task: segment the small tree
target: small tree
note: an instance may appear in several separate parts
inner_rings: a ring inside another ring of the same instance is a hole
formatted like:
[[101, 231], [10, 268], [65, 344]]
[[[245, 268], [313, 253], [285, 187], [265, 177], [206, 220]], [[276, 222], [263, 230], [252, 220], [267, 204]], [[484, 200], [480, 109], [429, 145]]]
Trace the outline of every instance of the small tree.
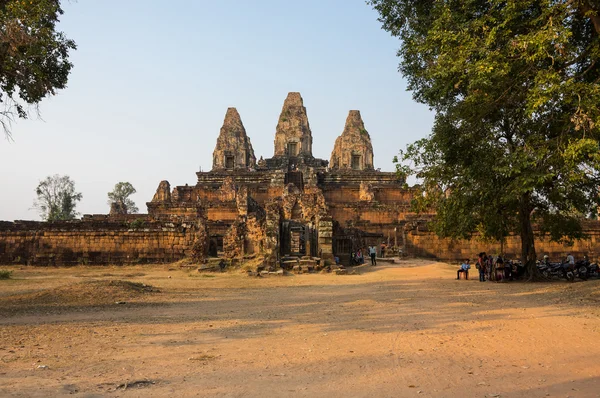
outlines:
[[133, 214], [139, 211], [138, 207], [135, 205], [134, 201], [128, 197], [136, 193], [136, 189], [128, 182], [118, 182], [115, 186], [112, 192], [108, 192], [108, 203], [111, 208], [111, 214]]
[[69, 51], [76, 48], [75, 43], [65, 37], [63, 33], [56, 30], [56, 25], [63, 12], [60, 5], [60, 0], [38, 0], [34, 1], [0, 0], [0, 125], [7, 137], [10, 137], [10, 124], [17, 118], [28, 118], [28, 105], [36, 106], [44, 97], [56, 94], [56, 90], [65, 88], [72, 65], [68, 60]]
[[34, 208], [38, 209], [42, 218], [47, 221], [67, 220], [71, 220], [76, 218], [78, 214], [75, 210], [76, 205], [82, 198], [82, 194], [75, 192], [75, 185], [68, 175], [62, 176], [56, 175], [49, 176], [44, 180], [40, 182], [35, 191], [38, 199], [34, 203]]

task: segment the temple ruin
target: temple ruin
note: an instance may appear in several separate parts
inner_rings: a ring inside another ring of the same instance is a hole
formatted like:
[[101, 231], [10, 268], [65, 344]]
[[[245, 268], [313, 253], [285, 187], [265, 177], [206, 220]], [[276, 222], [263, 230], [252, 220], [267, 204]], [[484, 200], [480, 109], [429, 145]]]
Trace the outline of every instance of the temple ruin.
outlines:
[[[82, 220], [67, 222], [0, 222], [0, 263], [63, 264], [165, 262], [188, 258], [201, 262], [213, 256], [232, 260], [261, 259], [265, 267], [276, 268], [288, 262], [310, 264], [330, 262], [336, 257], [348, 265], [351, 253], [359, 248], [385, 243], [393, 253], [447, 259], [465, 258], [483, 250], [492, 252], [500, 250], [497, 243], [440, 239], [426, 226], [433, 214], [416, 214], [411, 211], [411, 202], [416, 190], [406, 186], [405, 181], [394, 172], [382, 172], [375, 169], [373, 147], [360, 112], [350, 110], [343, 130], [335, 142], [330, 161], [316, 158], [312, 154], [313, 139], [306, 108], [301, 94], [292, 92], [286, 97], [276, 126], [273, 157], [257, 160], [251, 142], [237, 110], [229, 107], [217, 138], [210, 171], [196, 173], [196, 184], [171, 187], [168, 181], [161, 181], [152, 200], [147, 203], [148, 214], [126, 214], [115, 207], [109, 215], [85, 215]], [[591, 240], [578, 242], [567, 250], [594, 256], [596, 237], [600, 238], [600, 223], [591, 220], [585, 225]], [[537, 242], [540, 252], [563, 254], [566, 249], [561, 243]], [[504, 246], [505, 252], [516, 254], [520, 251], [518, 237], [510, 237]]]

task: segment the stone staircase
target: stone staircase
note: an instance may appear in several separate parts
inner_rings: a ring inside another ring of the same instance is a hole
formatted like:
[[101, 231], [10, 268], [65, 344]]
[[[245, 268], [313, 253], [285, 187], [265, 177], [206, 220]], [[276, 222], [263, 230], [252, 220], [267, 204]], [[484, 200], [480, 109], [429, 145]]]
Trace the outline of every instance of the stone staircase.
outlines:
[[320, 258], [316, 257], [306, 256], [299, 257], [291, 256], [287, 256], [282, 259], [282, 267], [285, 269], [290, 269], [294, 272], [299, 274], [301, 273], [314, 272], [319, 271], [324, 268], [323, 263]]

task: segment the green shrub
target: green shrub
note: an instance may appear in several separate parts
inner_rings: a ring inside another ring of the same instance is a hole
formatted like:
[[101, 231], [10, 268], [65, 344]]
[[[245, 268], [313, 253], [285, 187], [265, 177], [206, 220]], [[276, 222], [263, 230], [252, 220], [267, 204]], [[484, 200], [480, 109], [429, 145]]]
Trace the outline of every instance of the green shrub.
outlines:
[[11, 277], [12, 271], [6, 270], [0, 270], [0, 279], [10, 279]]
[[145, 224], [145, 221], [142, 219], [137, 219], [133, 221], [132, 220], [129, 224], [129, 227], [132, 229], [140, 229], [144, 228]]

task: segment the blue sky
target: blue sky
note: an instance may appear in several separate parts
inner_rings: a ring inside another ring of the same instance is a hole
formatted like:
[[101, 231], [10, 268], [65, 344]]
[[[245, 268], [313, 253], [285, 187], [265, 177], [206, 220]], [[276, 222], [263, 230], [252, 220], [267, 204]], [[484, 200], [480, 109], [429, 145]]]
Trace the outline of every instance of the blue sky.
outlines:
[[373, 142], [375, 167], [391, 172], [394, 168], [392, 158], [409, 143], [429, 134], [434, 116], [425, 106], [414, 102], [397, 67], [399, 42], [381, 29], [376, 13], [362, 0], [306, 0], [302, 2], [279, 0], [156, 1], [152, 0], [84, 0], [77, 2], [63, 2], [64, 13], [59, 28], [79, 45], [71, 57], [74, 66], [67, 89], [41, 103], [41, 119], [18, 121], [12, 128], [14, 142], [0, 141], [0, 220], [39, 219], [37, 212], [31, 209], [36, 185], [49, 174], [67, 174], [75, 181], [77, 190], [84, 194], [77, 210], [83, 214], [108, 213], [107, 194], [118, 181], [130, 181], [139, 192], [132, 197], [143, 213], [161, 180], [167, 179], [173, 185], [195, 184], [197, 170], [210, 170], [213, 150], [227, 107], [237, 107], [258, 157], [272, 157], [275, 129], [283, 101], [289, 91], [299, 91], [303, 96], [313, 136], [313, 156], [329, 160], [336, 137], [342, 132], [348, 110], [359, 109]]

